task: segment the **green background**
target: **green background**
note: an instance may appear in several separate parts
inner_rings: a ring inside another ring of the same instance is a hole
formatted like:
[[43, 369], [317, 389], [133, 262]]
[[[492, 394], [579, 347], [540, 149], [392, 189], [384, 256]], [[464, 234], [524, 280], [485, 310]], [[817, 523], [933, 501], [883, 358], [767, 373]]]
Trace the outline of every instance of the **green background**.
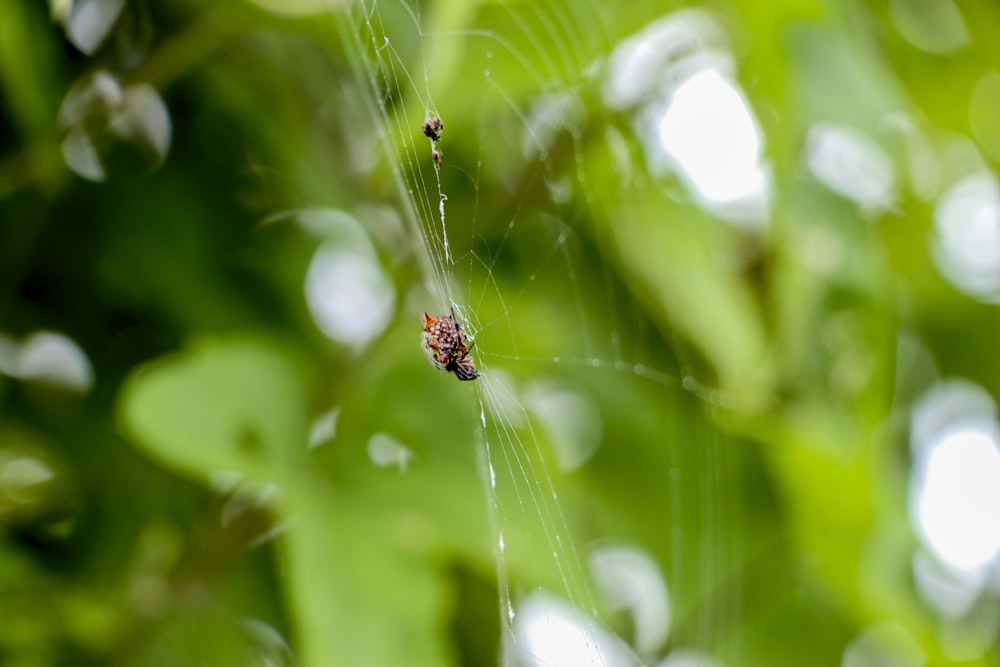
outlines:
[[[966, 620], [942, 621], [915, 590], [910, 562], [920, 545], [908, 521], [908, 410], [937, 377], [965, 377], [998, 395], [997, 308], [962, 294], [940, 277], [931, 254], [934, 200], [907, 171], [907, 145], [885, 119], [902, 114], [929, 136], [973, 138], [990, 166], [1000, 153], [994, 126], [1000, 100], [969, 102], [983, 77], [997, 68], [1000, 8], [984, 2], [961, 6], [971, 42], [947, 55], [921, 52], [894, 29], [888, 2], [733, 1], [702, 3], [729, 35], [737, 76], [762, 126], [775, 189], [769, 226], [761, 233], [736, 229], [697, 207], [674, 178], [649, 176], [629, 115], [603, 107], [600, 74], [616, 44], [654, 20], [689, 5], [669, 2], [381, 2], [377, 6], [286, 4], [304, 15], [278, 14], [248, 2], [127, 2], [99, 49], [85, 55], [65, 37], [62, 4], [0, 0], [0, 333], [13, 342], [45, 329], [69, 336], [89, 358], [96, 380], [86, 393], [0, 374], [0, 463], [32, 459], [53, 475], [23, 487], [0, 475], [0, 665], [496, 665], [502, 629], [487, 489], [478, 456], [524, 446], [528, 475], [501, 471], [500, 506], [512, 546], [500, 567], [515, 596], [539, 588], [586, 596], [578, 573], [562, 580], [556, 566], [578, 568], [567, 545], [552, 560], [543, 544], [564, 520], [582, 558], [603, 539], [641, 546], [655, 560], [671, 589], [671, 639], [649, 663], [679, 649], [696, 648], [728, 665], [839, 665], [848, 642], [873, 624], [892, 623], [929, 665], [995, 665], [995, 642], [965, 650]], [[336, 210], [359, 221], [396, 293], [390, 324], [361, 353], [326, 339], [312, 320], [302, 287], [310, 260], [323, 238], [298, 213]], [[71, 128], [58, 120], [69, 87], [100, 68], [127, 86], [147, 84], [161, 96], [173, 130], [166, 152], [142, 135], [123, 141], [98, 108], [77, 121], [91, 133], [108, 174], [99, 184], [68, 170], [59, 148]], [[445, 118], [440, 186], [445, 194], [456, 302], [468, 313], [482, 379], [466, 384], [434, 373], [419, 349], [420, 312], [447, 313], [448, 301], [427, 291], [430, 258], [440, 257], [437, 178], [419, 122], [432, 110]], [[820, 121], [841, 123], [873, 137], [899, 173], [895, 207], [871, 217], [812, 178], [802, 157], [809, 126]], [[542, 380], [573, 389], [593, 405], [604, 427], [594, 456], [571, 472], [554, 467], [555, 446], [529, 405], [497, 407], [501, 381], [523, 387]], [[561, 118], [544, 156], [521, 151], [526, 112], [540, 97], [571, 93], [579, 113]], [[364, 448], [377, 432], [404, 442], [416, 457], [405, 472], [374, 466]], [[803, 239], [817, 230], [843, 250], [830, 270], [816, 272], [803, 252]], [[336, 438], [307, 448], [313, 418], [339, 407]], [[906, 2], [921, 31], [941, 30], [931, 3]], [[606, 609], [608, 625], [629, 640], [630, 618]], [[554, 202], [551, 184], [565, 183], [570, 195]], [[560, 494], [557, 506], [543, 492], [549, 478]], [[997, 609], [988, 591], [978, 608]]]

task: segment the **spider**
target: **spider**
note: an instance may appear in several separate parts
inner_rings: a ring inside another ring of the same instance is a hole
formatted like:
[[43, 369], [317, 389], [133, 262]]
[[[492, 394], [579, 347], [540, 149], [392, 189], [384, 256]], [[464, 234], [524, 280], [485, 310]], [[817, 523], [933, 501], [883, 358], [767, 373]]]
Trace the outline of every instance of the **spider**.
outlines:
[[429, 118], [424, 121], [421, 128], [423, 132], [426, 136], [434, 141], [440, 141], [441, 137], [441, 133], [444, 129], [444, 125], [440, 117], [435, 116], [434, 118]]
[[435, 148], [432, 152], [432, 160], [434, 164], [439, 166], [442, 164], [443, 156], [442, 152]]
[[476, 342], [469, 343], [465, 333], [456, 319], [452, 310], [451, 316], [434, 317], [425, 312], [423, 316], [424, 329], [422, 336], [424, 351], [432, 365], [442, 372], [454, 372], [458, 379], [464, 381], [474, 380], [480, 375], [475, 366], [470, 353]]

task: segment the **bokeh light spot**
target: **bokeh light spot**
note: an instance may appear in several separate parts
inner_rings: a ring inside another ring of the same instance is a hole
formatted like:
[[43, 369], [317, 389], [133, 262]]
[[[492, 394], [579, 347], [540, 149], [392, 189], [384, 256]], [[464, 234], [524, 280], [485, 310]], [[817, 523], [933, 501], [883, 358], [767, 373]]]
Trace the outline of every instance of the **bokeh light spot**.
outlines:
[[412, 450], [391, 436], [385, 433], [376, 433], [369, 440], [366, 447], [367, 454], [372, 463], [378, 467], [397, 467], [401, 473], [405, 472], [410, 462], [417, 458]]
[[973, 570], [992, 562], [1000, 551], [1000, 524], [996, 517], [996, 508], [1000, 506], [1000, 456], [994, 434], [969, 428], [943, 438], [930, 452], [924, 467], [916, 509], [921, 531], [935, 554], [951, 566], [963, 570]]
[[754, 195], [764, 187], [765, 176], [760, 163], [762, 146], [759, 128], [743, 95], [732, 82], [715, 70], [706, 70], [692, 76], [677, 88], [659, 127], [662, 146], [700, 196], [711, 202], [724, 203]]
[[603, 432], [601, 415], [596, 405], [584, 395], [548, 380], [540, 380], [527, 387], [525, 391], [526, 404], [539, 421], [554, 446], [559, 467], [565, 471], [577, 469], [589, 460], [600, 444]]
[[306, 280], [306, 295], [310, 310], [318, 326], [330, 338], [358, 350], [363, 348], [388, 325], [395, 300], [395, 290], [372, 254], [346, 249], [335, 243], [326, 243], [318, 249], [309, 268]]
[[43, 383], [78, 392], [88, 392], [93, 383], [93, 372], [91, 364], [84, 352], [74, 341], [60, 334], [42, 331], [33, 333], [18, 347], [16, 363], [11, 374], [23, 380]]
[[828, 123], [819, 123], [812, 126], [808, 135], [806, 150], [806, 159], [809, 169], [816, 178], [834, 192], [854, 202], [866, 213], [873, 214], [892, 207], [895, 201], [895, 177], [892, 165], [882, 149], [867, 135], [851, 128]]
[[934, 260], [943, 276], [957, 288], [970, 295], [989, 302], [1000, 301], [1000, 192], [993, 174], [983, 171], [967, 176], [954, 185], [941, 196], [935, 211], [936, 236], [933, 240]]
[[604, 90], [605, 103], [612, 109], [634, 109], [634, 128], [642, 143], [653, 174], [675, 173], [683, 180], [701, 207], [729, 223], [744, 227], [761, 227], [767, 222], [770, 207], [771, 173], [763, 158], [763, 134], [749, 103], [733, 75], [736, 68], [725, 31], [709, 13], [699, 10], [682, 10], [658, 20], [618, 46], [612, 55]]
[[624, 546], [606, 546], [595, 550], [590, 557], [590, 568], [597, 586], [608, 606], [614, 610], [624, 610], [630, 613], [635, 631], [634, 647], [644, 656], [653, 655], [661, 649], [669, 636], [671, 620], [671, 607], [667, 585], [657, 564], [648, 553], [636, 547]]
[[514, 631], [519, 652], [517, 664], [523, 667], [584, 667], [588, 666], [615, 667], [631, 667], [635, 664], [631, 656], [622, 646], [621, 640], [596, 623], [592, 616], [562, 600], [544, 593], [536, 593], [523, 600], [514, 615]]

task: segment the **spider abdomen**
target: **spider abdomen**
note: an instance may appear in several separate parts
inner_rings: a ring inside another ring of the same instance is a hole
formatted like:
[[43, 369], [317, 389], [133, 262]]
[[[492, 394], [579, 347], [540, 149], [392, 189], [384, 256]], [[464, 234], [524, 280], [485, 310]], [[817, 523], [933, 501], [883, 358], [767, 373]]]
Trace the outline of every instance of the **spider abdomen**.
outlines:
[[470, 353], [475, 342], [470, 343], [465, 333], [453, 315], [434, 317], [425, 312], [423, 316], [424, 329], [422, 335], [423, 348], [431, 364], [443, 372], [454, 372], [457, 378], [464, 381], [475, 380], [479, 375]]

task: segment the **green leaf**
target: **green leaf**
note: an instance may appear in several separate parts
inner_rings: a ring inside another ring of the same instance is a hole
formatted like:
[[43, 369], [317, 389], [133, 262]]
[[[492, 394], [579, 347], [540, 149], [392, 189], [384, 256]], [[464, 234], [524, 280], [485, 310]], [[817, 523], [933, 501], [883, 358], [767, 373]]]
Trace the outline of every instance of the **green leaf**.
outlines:
[[239, 471], [247, 478], [277, 484], [282, 490], [281, 520], [291, 527], [281, 540], [286, 566], [286, 592], [297, 631], [297, 651], [301, 664], [314, 666], [374, 664], [440, 665], [449, 663], [442, 635], [446, 595], [440, 575], [422, 555], [409, 554], [380, 537], [389, 534], [386, 517], [374, 513], [363, 503], [350, 502], [315, 472], [308, 458], [304, 376], [288, 351], [261, 336], [239, 335], [205, 341], [140, 371], [126, 391], [121, 407], [122, 420], [139, 447], [168, 465], [206, 481], [216, 470]]
[[306, 463], [307, 428], [304, 407], [303, 377], [289, 354], [276, 344], [261, 337], [242, 335], [205, 341], [178, 355], [164, 359], [138, 372], [124, 395], [120, 413], [127, 430], [142, 450], [172, 467], [204, 480], [216, 471], [239, 471], [248, 478], [281, 484]]

